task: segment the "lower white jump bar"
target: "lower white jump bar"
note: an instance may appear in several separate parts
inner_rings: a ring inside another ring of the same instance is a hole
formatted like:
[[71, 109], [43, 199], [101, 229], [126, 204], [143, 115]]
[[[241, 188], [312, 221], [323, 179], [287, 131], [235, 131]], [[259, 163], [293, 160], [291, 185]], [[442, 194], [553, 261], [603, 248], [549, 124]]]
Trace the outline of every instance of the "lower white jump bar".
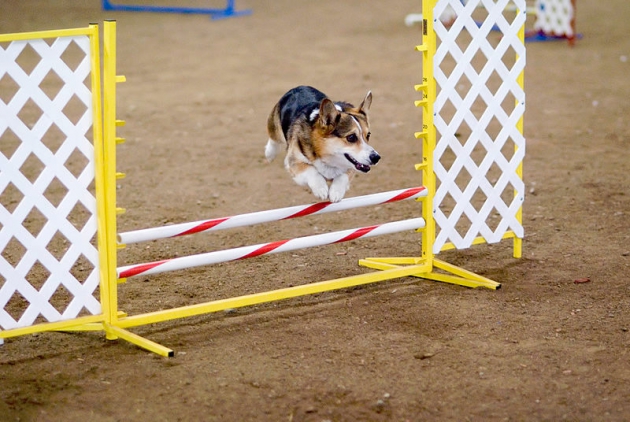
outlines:
[[290, 251], [312, 247], [344, 242], [361, 238], [365, 238], [405, 231], [424, 228], [426, 223], [423, 218], [416, 218], [360, 228], [308, 236], [273, 242], [218, 251], [141, 264], [126, 266], [117, 268], [117, 278], [126, 278], [139, 275], [147, 275], [231, 261], [244, 259], [262, 255]]

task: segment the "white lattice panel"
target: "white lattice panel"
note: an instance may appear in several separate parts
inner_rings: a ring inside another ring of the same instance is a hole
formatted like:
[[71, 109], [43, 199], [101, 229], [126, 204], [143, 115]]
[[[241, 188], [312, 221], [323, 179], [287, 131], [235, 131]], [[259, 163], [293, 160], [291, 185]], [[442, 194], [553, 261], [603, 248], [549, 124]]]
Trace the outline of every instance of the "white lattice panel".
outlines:
[[574, 9], [573, 0], [536, 0], [536, 20], [534, 24], [534, 29], [549, 35], [558, 36], [565, 36], [570, 38], [575, 35], [573, 26], [574, 18]]
[[29, 326], [39, 322], [67, 320], [86, 314], [95, 315], [101, 312], [99, 300], [95, 296], [99, 283], [98, 253], [95, 244], [96, 228], [96, 201], [93, 193], [94, 171], [94, 148], [90, 139], [93, 121], [90, 85], [90, 40], [88, 36], [73, 36], [45, 40], [39, 39], [0, 43], [0, 330]]
[[464, 4], [459, 0], [439, 0], [434, 9], [434, 16], [439, 16], [450, 7], [457, 17], [448, 27], [438, 19], [433, 19], [438, 45], [434, 60], [434, 72], [438, 90], [434, 108], [434, 121], [438, 137], [434, 157], [434, 169], [438, 184], [434, 201], [434, 214], [437, 232], [433, 251], [438, 254], [447, 242], [459, 249], [469, 248], [476, 237], [482, 236], [488, 244], [500, 241], [507, 232], [512, 231], [519, 237], [523, 237], [523, 228], [516, 217], [524, 198], [524, 185], [517, 172], [525, 154], [525, 139], [517, 126], [525, 111], [525, 94], [517, 81], [525, 65], [525, 47], [518, 35], [526, 20], [526, 0], [469, 0]]

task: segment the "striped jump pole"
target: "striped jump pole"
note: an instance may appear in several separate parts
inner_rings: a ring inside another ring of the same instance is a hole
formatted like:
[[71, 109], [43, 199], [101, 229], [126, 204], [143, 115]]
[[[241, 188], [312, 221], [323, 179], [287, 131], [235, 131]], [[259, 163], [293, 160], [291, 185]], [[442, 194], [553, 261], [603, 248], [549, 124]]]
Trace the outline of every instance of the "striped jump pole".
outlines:
[[425, 222], [423, 218], [414, 218], [384, 224], [302, 237], [279, 241], [212, 252], [165, 260], [121, 267], [117, 268], [117, 274], [119, 279], [142, 275], [147, 275], [237, 260], [313, 247], [344, 242], [361, 238], [366, 238], [409, 230], [424, 228]]
[[118, 244], [130, 244], [166, 238], [176, 237], [203, 232], [227, 229], [295, 218], [316, 214], [320, 214], [394, 202], [427, 196], [427, 191], [425, 187], [410, 188], [348, 198], [336, 203], [324, 202], [249, 213], [228, 217], [177, 224], [161, 227], [136, 230], [118, 234]]

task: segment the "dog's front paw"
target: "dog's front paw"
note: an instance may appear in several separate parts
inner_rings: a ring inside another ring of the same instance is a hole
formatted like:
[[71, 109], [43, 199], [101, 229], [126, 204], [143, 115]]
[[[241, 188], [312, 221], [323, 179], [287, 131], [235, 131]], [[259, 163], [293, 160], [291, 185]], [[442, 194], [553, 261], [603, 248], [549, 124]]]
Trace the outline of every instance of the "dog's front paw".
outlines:
[[341, 187], [337, 185], [337, 186], [333, 184], [330, 188], [328, 193], [328, 197], [331, 202], [337, 202], [341, 201], [344, 197], [346, 192], [346, 189]]
[[342, 174], [333, 180], [329, 189], [328, 195], [331, 202], [337, 202], [341, 201], [344, 197], [349, 187], [349, 179], [347, 174]]
[[329, 190], [327, 181], [313, 166], [302, 163], [298, 166], [291, 167], [287, 162], [285, 162], [287, 169], [294, 175], [293, 179], [299, 186], [307, 186], [318, 199], [323, 200], [328, 200]]
[[329, 197], [329, 189], [326, 183], [325, 182], [322, 184], [318, 184], [320, 183], [309, 185], [309, 186], [312, 192], [318, 199], [323, 200], [327, 200]]

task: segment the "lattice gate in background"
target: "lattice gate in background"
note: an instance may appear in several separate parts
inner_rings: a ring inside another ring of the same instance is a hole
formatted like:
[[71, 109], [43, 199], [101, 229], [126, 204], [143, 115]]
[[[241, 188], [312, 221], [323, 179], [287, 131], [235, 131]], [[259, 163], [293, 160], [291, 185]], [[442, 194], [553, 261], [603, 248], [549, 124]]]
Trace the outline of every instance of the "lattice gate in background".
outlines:
[[533, 33], [528, 33], [526, 39], [534, 41], [539, 40], [568, 39], [570, 45], [574, 44], [575, 40], [578, 36], [576, 32], [576, 0], [536, 0], [534, 12], [536, 16]]

